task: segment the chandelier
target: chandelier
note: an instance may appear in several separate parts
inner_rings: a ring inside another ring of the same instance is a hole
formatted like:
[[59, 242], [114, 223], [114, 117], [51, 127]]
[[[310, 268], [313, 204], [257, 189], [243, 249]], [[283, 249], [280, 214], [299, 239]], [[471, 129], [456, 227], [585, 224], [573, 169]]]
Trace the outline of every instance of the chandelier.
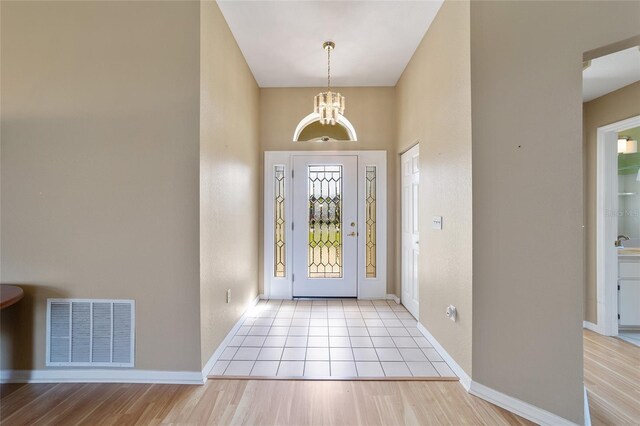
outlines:
[[331, 78], [330, 73], [331, 69], [330, 62], [331, 52], [335, 47], [335, 43], [328, 41], [323, 43], [323, 47], [327, 52], [328, 61], [327, 62], [327, 91], [316, 95], [314, 101], [314, 111], [318, 114], [320, 118], [319, 120], [322, 125], [328, 124], [335, 125], [339, 115], [344, 114], [345, 106], [345, 98], [339, 93], [331, 91]]

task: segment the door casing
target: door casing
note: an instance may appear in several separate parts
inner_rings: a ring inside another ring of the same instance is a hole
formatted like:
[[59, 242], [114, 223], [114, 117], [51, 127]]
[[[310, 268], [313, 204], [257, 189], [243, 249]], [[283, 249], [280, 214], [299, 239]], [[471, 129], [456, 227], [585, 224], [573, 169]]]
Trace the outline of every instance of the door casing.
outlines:
[[[293, 295], [293, 282], [292, 278], [293, 257], [292, 228], [293, 208], [292, 204], [293, 194], [292, 178], [293, 160], [295, 156], [357, 156], [358, 160], [357, 190], [358, 206], [357, 230], [358, 234], [357, 277], [357, 298], [362, 299], [374, 299], [387, 298], [387, 152], [377, 151], [265, 151], [263, 191], [264, 218], [263, 227], [263, 276], [264, 290], [263, 297], [277, 299], [291, 299]], [[376, 166], [377, 209], [376, 226], [377, 239], [376, 244], [376, 276], [367, 278], [365, 271], [365, 214], [364, 207], [365, 171], [366, 166]], [[284, 167], [285, 173], [285, 275], [277, 278], [274, 274], [274, 218], [275, 166]]]

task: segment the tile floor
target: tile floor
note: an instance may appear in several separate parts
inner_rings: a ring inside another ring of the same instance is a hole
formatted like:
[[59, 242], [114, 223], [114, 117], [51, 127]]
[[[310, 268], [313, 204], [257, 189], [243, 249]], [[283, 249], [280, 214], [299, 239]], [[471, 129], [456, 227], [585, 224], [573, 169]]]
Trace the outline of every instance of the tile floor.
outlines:
[[637, 346], [640, 346], [640, 330], [619, 330], [619, 334], [618, 337], [628, 342]]
[[379, 300], [331, 299], [327, 300], [262, 300], [248, 313], [237, 333], [231, 340], [210, 372], [210, 376], [299, 377], [313, 378], [430, 377], [456, 377], [451, 369], [417, 328], [417, 322], [406, 309], [393, 301]]

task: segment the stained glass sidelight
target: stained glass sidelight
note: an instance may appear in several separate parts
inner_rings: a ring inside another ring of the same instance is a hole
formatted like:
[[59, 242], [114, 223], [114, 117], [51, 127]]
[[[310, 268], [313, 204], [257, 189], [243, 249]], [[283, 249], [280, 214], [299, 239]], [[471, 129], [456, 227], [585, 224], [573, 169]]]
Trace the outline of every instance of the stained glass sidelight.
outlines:
[[310, 165], [308, 169], [309, 244], [308, 249], [308, 278], [342, 278], [342, 272], [342, 195], [342, 165]]
[[275, 185], [274, 192], [274, 203], [275, 207], [274, 218], [274, 226], [275, 230], [274, 241], [274, 277], [285, 277], [285, 189], [285, 167], [277, 164], [274, 168], [274, 181]]
[[366, 234], [365, 243], [365, 266], [367, 278], [376, 278], [376, 210], [377, 208], [376, 203], [377, 199], [376, 194], [376, 166], [366, 166], [365, 173], [365, 230]]

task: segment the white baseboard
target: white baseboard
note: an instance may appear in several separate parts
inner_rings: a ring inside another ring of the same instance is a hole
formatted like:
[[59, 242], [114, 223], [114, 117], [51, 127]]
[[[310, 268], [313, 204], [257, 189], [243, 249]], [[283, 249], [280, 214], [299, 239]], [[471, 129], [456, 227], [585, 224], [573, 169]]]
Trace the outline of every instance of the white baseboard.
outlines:
[[[459, 378], [461, 384], [468, 392], [489, 402], [534, 422], [541, 425], [552, 425], [556, 426], [571, 425], [575, 424], [563, 418], [545, 410], [490, 388], [472, 380], [471, 378], [453, 358], [448, 353], [429, 331], [420, 323], [416, 326], [420, 331], [452, 369]], [[588, 405], [584, 406], [586, 411], [585, 419], [589, 419], [588, 414]], [[585, 391], [585, 404], [588, 404]]]
[[591, 426], [590, 410], [588, 396], [586, 386], [583, 386], [584, 390], [584, 422], [585, 426]]
[[533, 405], [490, 388], [472, 380], [469, 392], [470, 393], [500, 407], [542, 426], [575, 426], [576, 424], [564, 418]]
[[143, 370], [93, 369], [48, 369], [46, 370], [4, 370], [0, 372], [0, 383], [7, 383], [147, 383], [170, 384], [204, 384], [200, 371], [165, 371]]
[[252, 301], [246, 309], [244, 313], [229, 332], [226, 336], [224, 340], [220, 343], [216, 350], [212, 355], [204, 366], [202, 370], [202, 382], [204, 383], [207, 379], [208, 375], [224, 350], [241, 326], [246, 318], [249, 312], [253, 307], [257, 305], [260, 300], [265, 299], [264, 295], [260, 294]]
[[583, 321], [583, 328], [593, 331], [600, 334], [604, 334], [598, 325], [588, 321]]
[[446, 362], [452, 369], [456, 375], [460, 380], [460, 382], [468, 392], [470, 388], [471, 378], [464, 370], [448, 353], [440, 344], [430, 332], [419, 322], [417, 326], [418, 329], [430, 343], [431, 343], [438, 353]]
[[394, 300], [396, 304], [400, 304], [400, 300], [399, 297], [394, 294], [387, 294], [386, 297], [387, 300]]

